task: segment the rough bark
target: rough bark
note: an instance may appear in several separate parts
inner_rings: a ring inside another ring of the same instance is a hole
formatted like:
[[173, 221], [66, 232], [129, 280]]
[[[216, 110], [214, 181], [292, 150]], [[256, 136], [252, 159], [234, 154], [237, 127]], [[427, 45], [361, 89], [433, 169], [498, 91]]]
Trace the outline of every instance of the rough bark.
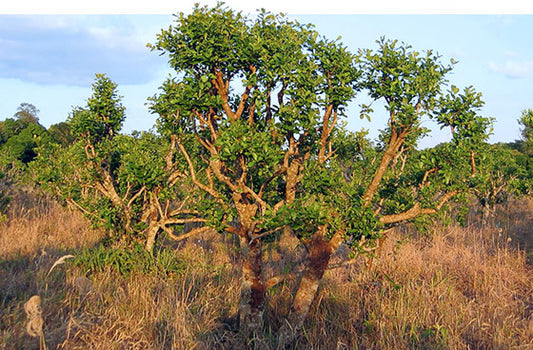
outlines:
[[279, 331], [278, 340], [278, 345], [282, 348], [293, 342], [301, 329], [308, 314], [311, 306], [317, 294], [319, 286], [330, 260], [334, 248], [325, 239], [326, 226], [321, 226], [313, 236], [310, 243], [309, 253], [307, 259], [306, 267], [303, 273], [300, 281], [287, 318]]
[[239, 218], [239, 225], [237, 233], [240, 240], [242, 259], [242, 270], [241, 285], [239, 305], [239, 312], [240, 330], [246, 335], [248, 339], [252, 339], [261, 332], [263, 324], [263, 316], [265, 305], [265, 289], [262, 277], [262, 269], [263, 265], [262, 252], [262, 245], [260, 239], [253, 239], [254, 236], [255, 226], [253, 219], [258, 210], [258, 206], [249, 202], [246, 194], [233, 193], [233, 198]]
[[247, 238], [241, 236], [242, 262], [242, 275], [240, 295], [239, 314], [240, 330], [247, 335], [248, 339], [253, 339], [261, 332], [263, 324], [263, 317], [265, 305], [265, 289], [262, 277], [262, 252], [261, 241], [257, 239], [250, 242]]
[[[149, 221], [149, 226], [146, 231], [146, 237], [145, 250], [152, 253], [156, 238], [160, 228], [157, 218], [157, 209], [154, 202], [152, 201], [148, 209], [149, 209], [147, 213], [149, 213], [147, 218]], [[151, 194], [151, 198], [153, 201], [153, 195]]]

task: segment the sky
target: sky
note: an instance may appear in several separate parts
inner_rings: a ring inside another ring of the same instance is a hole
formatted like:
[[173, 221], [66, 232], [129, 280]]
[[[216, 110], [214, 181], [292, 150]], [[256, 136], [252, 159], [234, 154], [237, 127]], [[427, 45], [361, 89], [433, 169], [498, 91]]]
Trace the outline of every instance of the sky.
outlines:
[[[126, 109], [127, 117], [123, 131], [147, 130], [153, 126], [156, 117], [147, 111], [147, 98], [154, 95], [163, 81], [172, 73], [165, 57], [151, 51], [145, 44], [155, 42], [156, 34], [173, 23], [172, 13], [192, 11], [193, 0], [170, 3], [152, 0], [151, 7], [130, 9], [112, 1], [93, 1], [83, 6], [74, 1], [67, 5], [54, 1], [48, 2], [19, 1], [0, 6], [0, 120], [13, 116], [21, 102], [31, 103], [39, 109], [40, 122], [46, 127], [65, 120], [75, 106], [84, 106], [91, 93], [91, 86], [96, 73], [105, 73], [116, 83]], [[452, 58], [458, 61], [448, 78], [450, 83], [462, 88], [470, 85], [483, 94], [484, 106], [481, 113], [496, 120], [491, 142], [509, 142], [520, 138], [520, 130], [517, 120], [524, 109], [533, 108], [531, 88], [533, 81], [533, 5], [519, 5], [513, 0], [506, 2], [507, 7], [480, 7], [468, 1], [446, 2], [446, 6], [414, 1], [405, 3], [376, 1], [363, 5], [333, 0], [324, 3], [272, 0], [268, 2], [235, 0], [225, 2], [229, 7], [252, 14], [261, 6], [272, 12], [284, 12], [301, 23], [313, 23], [319, 33], [331, 39], [341, 36], [341, 42], [354, 52], [362, 48], [377, 48], [376, 40], [383, 36], [411, 45], [414, 50], [423, 51], [430, 49], [439, 53], [444, 64]], [[359, 120], [357, 104], [367, 101], [360, 97], [348, 108], [350, 129], [358, 130], [363, 127], [371, 130], [370, 137], [376, 137], [378, 130], [385, 126], [385, 111], [377, 107], [371, 123]], [[444, 141], [448, 136], [444, 130], [424, 142], [429, 145]], [[202, 2], [213, 6], [213, 1]]]

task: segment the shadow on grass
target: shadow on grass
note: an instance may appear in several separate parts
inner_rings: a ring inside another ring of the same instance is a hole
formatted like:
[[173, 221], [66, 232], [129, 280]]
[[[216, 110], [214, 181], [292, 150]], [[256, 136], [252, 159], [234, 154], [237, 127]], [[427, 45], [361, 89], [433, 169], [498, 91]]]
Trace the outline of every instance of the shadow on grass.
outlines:
[[68, 291], [73, 288], [67, 284], [66, 279], [67, 274], [65, 266], [56, 266], [50, 273], [50, 269], [57, 260], [63, 256], [74, 253], [72, 249], [49, 248], [45, 251], [31, 255], [19, 256], [8, 259], [0, 259], [0, 328], [2, 332], [0, 343], [0, 349], [39, 349], [39, 339], [30, 337], [25, 330], [27, 319], [24, 309], [24, 305], [32, 295], [39, 295], [42, 300], [42, 305], [45, 341], [49, 349], [56, 349], [65, 339], [68, 318], [71, 311], [69, 305], [64, 302]]

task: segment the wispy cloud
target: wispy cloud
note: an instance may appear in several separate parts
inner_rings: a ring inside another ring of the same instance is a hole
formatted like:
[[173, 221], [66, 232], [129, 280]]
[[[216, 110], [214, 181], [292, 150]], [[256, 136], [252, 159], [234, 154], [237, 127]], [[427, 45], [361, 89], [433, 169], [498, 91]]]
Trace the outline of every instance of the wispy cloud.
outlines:
[[533, 61], [513, 61], [509, 60], [502, 64], [498, 64], [492, 61], [488, 63], [488, 67], [489, 71], [503, 74], [510, 78], [524, 78], [528, 77], [533, 76]]
[[114, 80], [123, 84], [141, 84], [150, 81], [166, 62], [155, 53], [151, 53], [146, 47], [146, 34], [137, 30], [131, 17], [127, 16], [11, 16], [5, 15], [0, 18], [0, 78], [12, 78], [35, 83], [45, 84], [86, 85], [92, 81], [95, 73], [106, 73]]

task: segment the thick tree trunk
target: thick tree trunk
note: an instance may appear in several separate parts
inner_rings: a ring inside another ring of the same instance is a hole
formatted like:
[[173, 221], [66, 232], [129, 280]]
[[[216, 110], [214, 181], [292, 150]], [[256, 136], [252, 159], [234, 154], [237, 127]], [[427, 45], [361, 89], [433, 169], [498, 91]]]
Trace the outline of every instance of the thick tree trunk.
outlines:
[[313, 236], [310, 245], [309, 254], [307, 260], [306, 268], [303, 273], [288, 316], [285, 323], [280, 329], [278, 337], [278, 345], [282, 348], [293, 342], [301, 329], [308, 314], [311, 306], [316, 297], [319, 286], [330, 260], [333, 250], [332, 246], [325, 239], [325, 233], [326, 227], [320, 227], [318, 231]]
[[246, 237], [241, 237], [242, 263], [242, 275], [240, 295], [239, 314], [240, 328], [243, 333], [247, 335], [248, 339], [252, 339], [259, 335], [263, 326], [263, 317], [265, 305], [265, 289], [262, 277], [262, 248], [261, 241], [258, 239], [251, 241]]
[[262, 277], [263, 260], [262, 257], [262, 245], [260, 239], [254, 239], [255, 230], [254, 217], [258, 210], [258, 206], [249, 202], [245, 194], [234, 193], [233, 198], [239, 218], [239, 227], [237, 233], [239, 237], [242, 260], [242, 270], [239, 311], [240, 330], [250, 339], [255, 339], [261, 332], [263, 325], [263, 316], [265, 305], [265, 289]]

